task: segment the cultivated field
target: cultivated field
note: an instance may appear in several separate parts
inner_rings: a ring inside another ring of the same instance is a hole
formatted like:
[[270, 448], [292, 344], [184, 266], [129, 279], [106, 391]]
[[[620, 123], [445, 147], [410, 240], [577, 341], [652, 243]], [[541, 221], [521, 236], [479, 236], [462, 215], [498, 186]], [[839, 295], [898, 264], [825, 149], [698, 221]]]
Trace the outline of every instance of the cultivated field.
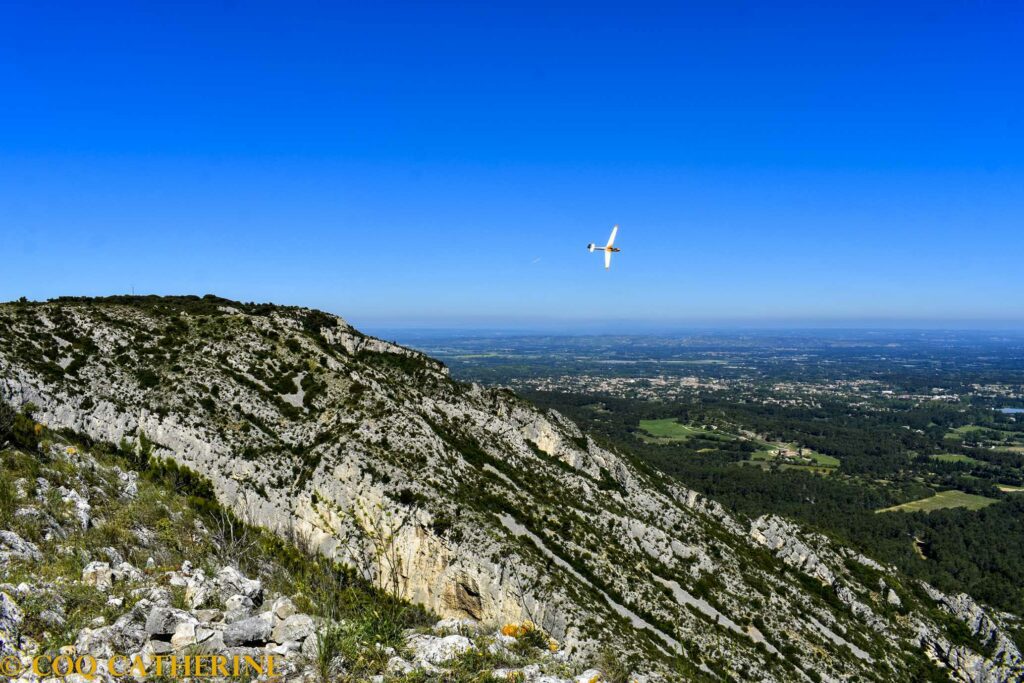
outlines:
[[981, 464], [981, 461], [966, 455], [945, 453], [947, 454], [940, 454], [929, 456], [934, 460], [941, 462], [955, 462], [962, 463]]
[[933, 510], [962, 507], [972, 510], [978, 510], [999, 501], [986, 497], [955, 490], [947, 490], [938, 493], [930, 497], [878, 510], [875, 512], [929, 512]]
[[646, 434], [638, 434], [640, 438], [649, 443], [667, 443], [684, 441], [695, 436], [700, 436], [717, 439], [722, 437], [716, 432], [682, 424], [672, 418], [654, 420], [640, 420], [639, 427]]

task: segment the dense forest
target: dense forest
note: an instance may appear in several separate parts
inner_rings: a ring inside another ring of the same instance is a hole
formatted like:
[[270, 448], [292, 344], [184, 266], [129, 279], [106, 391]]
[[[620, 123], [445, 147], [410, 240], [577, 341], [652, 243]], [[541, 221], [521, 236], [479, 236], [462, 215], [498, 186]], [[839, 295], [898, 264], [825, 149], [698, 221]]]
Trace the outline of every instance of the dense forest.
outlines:
[[[923, 455], [947, 446], [942, 440], [949, 429], [974, 420], [999, 421], [998, 430], [1019, 430], [1019, 424], [986, 413], [970, 414], [940, 404], [929, 409], [858, 413], [839, 401], [812, 410], [732, 401], [726, 399], [674, 404], [602, 397], [597, 411], [594, 396], [533, 391], [527, 396], [538, 404], [565, 412], [596, 438], [648, 466], [678, 478], [687, 485], [714, 498], [735, 512], [752, 517], [770, 512], [787, 516], [949, 592], [964, 591], [987, 603], [1024, 615], [1024, 493], [1004, 493], [995, 487], [994, 481], [1019, 481], [1023, 456], [964, 446], [963, 451], [990, 459], [979, 464], [938, 462]], [[791, 469], [765, 469], [741, 466], [755, 447], [748, 441], [715, 435], [698, 435], [677, 443], [648, 443], [637, 437], [639, 420], [672, 417], [682, 422], [744, 429], [781, 440], [794, 441], [841, 459], [840, 469], [829, 477]], [[1000, 501], [981, 510], [947, 509], [923, 513], [879, 513], [875, 510], [928, 496], [944, 487], [980, 493]]]

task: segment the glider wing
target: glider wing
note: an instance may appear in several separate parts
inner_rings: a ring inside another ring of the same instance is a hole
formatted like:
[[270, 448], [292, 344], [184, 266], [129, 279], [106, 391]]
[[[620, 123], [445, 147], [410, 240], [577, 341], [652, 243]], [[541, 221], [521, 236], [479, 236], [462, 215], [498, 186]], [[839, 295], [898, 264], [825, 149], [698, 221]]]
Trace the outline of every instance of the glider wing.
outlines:
[[618, 225], [615, 225], [612, 231], [608, 242], [606, 246], [608, 247], [612, 247], [616, 237], [618, 229]]

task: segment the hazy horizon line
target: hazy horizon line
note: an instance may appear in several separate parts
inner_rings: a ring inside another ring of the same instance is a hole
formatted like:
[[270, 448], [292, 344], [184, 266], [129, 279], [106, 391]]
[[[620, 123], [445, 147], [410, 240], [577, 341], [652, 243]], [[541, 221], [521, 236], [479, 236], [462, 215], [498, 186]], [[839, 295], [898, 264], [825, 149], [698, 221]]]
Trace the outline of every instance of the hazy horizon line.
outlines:
[[[396, 312], [356, 314], [342, 310], [335, 304], [289, 301], [267, 301], [273, 305], [307, 307], [338, 315], [356, 327], [379, 335], [388, 332], [414, 333], [537, 334], [632, 334], [645, 334], [722, 331], [835, 331], [864, 332], [874, 331], [967, 332], [1024, 332], [1024, 317], [997, 317], [962, 315], [937, 316], [876, 315], [824, 316], [820, 315], [702, 316], [671, 318], [619, 318], [565, 317], [550, 315], [521, 315], [419, 313], [404, 315]], [[86, 298], [117, 296], [145, 298], [151, 296], [195, 296], [202, 298], [202, 294], [185, 294], [173, 295], [135, 292], [119, 294], [86, 294]], [[62, 298], [52, 295], [45, 298], [27, 300], [33, 303], [42, 303]], [[227, 296], [222, 298], [239, 301], [243, 299]], [[7, 304], [17, 303], [18, 299], [13, 297]]]
[[504, 324], [454, 323], [449, 321], [433, 324], [391, 321], [384, 323], [345, 317], [347, 321], [359, 329], [379, 336], [388, 333], [438, 335], [453, 335], [552, 334], [569, 336], [591, 334], [651, 335], [662, 334], [730, 332], [735, 333], [747, 332], [914, 333], [975, 333], [1024, 334], [1024, 321], [905, 321], [836, 320], [832, 321], [806, 320], [765, 321], [761, 320], [699, 321], [672, 323], [649, 321], [612, 322], [602, 321], [572, 322], [521, 322]]

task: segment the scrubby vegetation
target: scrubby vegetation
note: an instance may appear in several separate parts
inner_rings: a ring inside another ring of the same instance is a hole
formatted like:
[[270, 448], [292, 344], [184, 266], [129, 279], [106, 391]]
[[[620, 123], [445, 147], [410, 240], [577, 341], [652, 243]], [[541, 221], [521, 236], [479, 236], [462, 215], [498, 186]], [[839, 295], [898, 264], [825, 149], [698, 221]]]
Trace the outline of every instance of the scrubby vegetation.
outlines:
[[[14, 559], [0, 566], [0, 584], [13, 585], [24, 582], [36, 588], [19, 603], [24, 615], [19, 634], [39, 642], [39, 652], [56, 654], [61, 647], [75, 642], [80, 631], [99, 619], [110, 624], [129, 611], [142, 595], [133, 584], [116, 584], [106, 593], [80, 580], [88, 563], [95, 558], [122, 558], [140, 567], [153, 582], [186, 563], [213, 576], [224, 562], [238, 566], [246, 575], [260, 578], [269, 593], [291, 596], [300, 611], [318, 616], [321, 624], [314, 637], [317, 644], [308, 664], [323, 680], [355, 683], [386, 672], [392, 656], [408, 654], [408, 634], [428, 633], [436, 618], [423, 609], [399, 599], [316, 553], [301, 537], [280, 538], [244, 523], [216, 502], [206, 478], [171, 461], [151, 457], [152, 443], [143, 437], [135, 446], [94, 443], [79, 435], [53, 433], [41, 426], [30, 431], [41, 439], [37, 445], [0, 447], [0, 527], [37, 546], [44, 560]], [[551, 672], [569, 673], [567, 666], [543, 658], [558, 646], [532, 624], [511, 630], [512, 642], [495, 649], [493, 635], [456, 628], [471, 637], [472, 648], [450, 660], [436, 675], [420, 670], [385, 675], [386, 682], [443, 681], [451, 683], [478, 681], [492, 669], [506, 667], [515, 681], [515, 669], [540, 662]], [[96, 515], [83, 524], [67, 491], [90, 490]], [[172, 606], [189, 610], [183, 589], [171, 587]], [[213, 597], [200, 608], [224, 608]], [[0, 400], [0, 412], [9, 406]]]

